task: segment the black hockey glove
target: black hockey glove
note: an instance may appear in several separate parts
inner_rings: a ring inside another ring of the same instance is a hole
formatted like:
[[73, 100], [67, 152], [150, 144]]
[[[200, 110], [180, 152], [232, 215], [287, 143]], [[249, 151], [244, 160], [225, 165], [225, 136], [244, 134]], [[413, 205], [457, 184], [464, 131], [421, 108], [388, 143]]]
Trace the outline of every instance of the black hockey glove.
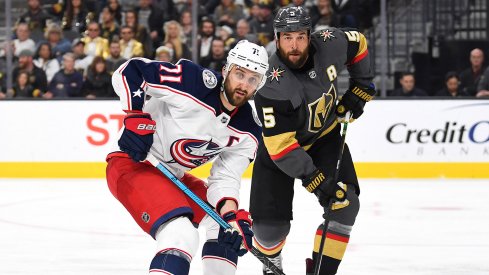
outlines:
[[322, 207], [327, 207], [330, 199], [337, 201], [344, 201], [346, 198], [346, 191], [336, 183], [335, 183], [331, 177], [326, 177], [324, 173], [318, 168], [311, 175], [301, 181], [304, 183], [302, 184], [306, 189], [308, 191], [315, 194], [317, 197]]
[[358, 85], [354, 85], [347, 90], [344, 95], [340, 99], [336, 108], [336, 112], [339, 122], [341, 123], [345, 122], [345, 116], [348, 111], [351, 111], [353, 119], [356, 119], [362, 115], [365, 103], [373, 99], [373, 98], [376, 93], [375, 87], [371, 83], [371, 87], [366, 87]]
[[128, 114], [125, 118], [124, 123], [125, 128], [118, 142], [120, 149], [128, 154], [133, 160], [137, 162], [145, 160], [150, 149], [153, 143], [153, 135], [156, 128], [156, 124], [154, 120], [152, 120], [150, 114], [146, 113], [136, 113], [132, 114]]
[[239, 210], [227, 212], [222, 215], [223, 219], [232, 227], [226, 230], [221, 227], [220, 228], [218, 236], [218, 243], [228, 249], [232, 250], [236, 252], [238, 256], [242, 256], [248, 252], [252, 247], [252, 239], [254, 234], [251, 230], [252, 223], [250, 213], [242, 209]]

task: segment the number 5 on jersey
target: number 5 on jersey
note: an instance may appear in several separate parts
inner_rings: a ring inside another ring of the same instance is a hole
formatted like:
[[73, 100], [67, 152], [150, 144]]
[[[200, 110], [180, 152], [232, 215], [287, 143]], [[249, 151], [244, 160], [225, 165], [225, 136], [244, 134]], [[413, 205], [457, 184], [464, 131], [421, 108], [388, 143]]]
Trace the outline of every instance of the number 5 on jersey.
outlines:
[[262, 108], [264, 120], [264, 127], [267, 128], [273, 128], [276, 124], [275, 118], [273, 114], [274, 110], [273, 111], [273, 107], [264, 107]]
[[357, 31], [345, 31], [345, 35], [346, 35], [348, 40], [352, 42], [360, 42], [360, 33]]

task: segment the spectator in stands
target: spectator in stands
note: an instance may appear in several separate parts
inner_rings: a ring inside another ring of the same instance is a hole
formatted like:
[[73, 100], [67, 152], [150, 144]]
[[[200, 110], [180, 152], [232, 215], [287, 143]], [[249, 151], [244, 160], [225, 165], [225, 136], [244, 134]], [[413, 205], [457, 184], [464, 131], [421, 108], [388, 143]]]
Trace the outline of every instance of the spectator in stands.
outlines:
[[75, 55], [72, 53], [66, 53], [63, 57], [63, 68], [56, 73], [51, 82], [48, 91], [42, 96], [46, 99], [56, 98], [77, 97], [81, 96], [81, 94], [83, 83], [83, 78], [82, 74], [75, 70]]
[[355, 28], [360, 29], [361, 25], [360, 19], [361, 13], [359, 9], [359, 4], [360, 0], [331, 0], [331, 3], [334, 13], [338, 15], [339, 21], [339, 25], [342, 27]]
[[254, 21], [252, 20], [257, 20], [258, 17], [260, 12], [260, 8], [258, 4], [258, 2], [253, 2], [253, 3], [249, 9], [249, 14], [247, 18], [245, 19], [249, 22]]
[[98, 0], [83, 0], [87, 8], [87, 10], [91, 13], [93, 13], [97, 16], [92, 20], [98, 21], [98, 16], [101, 12], [102, 8], [106, 5], [106, 0], [102, 1]]
[[47, 12], [42, 9], [42, 4], [40, 0], [27, 0], [28, 11], [20, 16], [18, 23], [26, 23], [31, 31], [39, 34], [43, 34], [47, 24], [46, 24], [51, 18]]
[[237, 22], [236, 33], [236, 39], [235, 43], [230, 47], [233, 48], [239, 41], [243, 40], [247, 40], [253, 43], [258, 43], [258, 39], [255, 33], [250, 33], [250, 27], [248, 22], [246, 19], [242, 19]]
[[13, 43], [14, 51], [14, 55], [18, 57], [21, 51], [26, 50], [34, 51], [35, 49], [35, 43], [30, 37], [30, 31], [28, 25], [24, 23], [20, 23], [17, 27], [15, 32], [17, 38], [12, 41]]
[[107, 70], [105, 60], [101, 56], [95, 57], [87, 72], [87, 77], [83, 85], [83, 93], [86, 97], [88, 99], [115, 97], [115, 93], [112, 86], [111, 80], [111, 76]]
[[200, 62], [201, 60], [209, 55], [212, 42], [215, 36], [215, 25], [214, 21], [209, 18], [206, 17], [202, 19], [200, 27], [200, 36], [197, 44], [198, 44], [199, 53], [198, 56]]
[[128, 60], [121, 56], [121, 48], [119, 42], [120, 41], [114, 40], [110, 42], [110, 48], [109, 53], [110, 51], [109, 57], [105, 60], [106, 64], [106, 68], [108, 72], [112, 75], [115, 70], [119, 68], [120, 64], [121, 65]]
[[275, 7], [272, 0], [259, 0], [259, 10], [258, 17], [250, 21], [250, 28], [252, 32], [257, 34], [259, 43], [260, 45], [265, 46], [270, 42], [273, 41], [274, 36], [273, 27], [273, 21], [274, 17], [272, 13]]
[[75, 33], [84, 33], [87, 27], [87, 23], [94, 20], [95, 15], [87, 10], [86, 6], [82, 0], [66, 0], [66, 7], [62, 21], [62, 26], [63, 30], [67, 31], [71, 31]]
[[116, 22], [119, 26], [122, 26], [122, 8], [118, 0], [108, 0], [107, 2], [107, 6], [109, 9], [109, 10], [113, 15]]
[[316, 0], [316, 5], [312, 6], [310, 12], [311, 19], [312, 25], [315, 31], [324, 29], [330, 27], [334, 27], [338, 26], [338, 19], [333, 10], [331, 6], [331, 0]]
[[480, 79], [478, 86], [477, 91], [476, 97], [480, 98], [485, 97], [483, 98], [489, 97], [489, 66], [484, 72]]
[[246, 17], [243, 11], [243, 7], [241, 5], [237, 5], [234, 0], [221, 0], [214, 13], [214, 21], [219, 25], [225, 25], [235, 27], [238, 20]]
[[485, 69], [483, 66], [484, 60], [484, 54], [482, 50], [478, 48], [474, 48], [470, 53], [470, 60], [471, 66], [460, 73], [461, 88], [464, 93], [470, 96], [476, 96], [478, 84]]
[[134, 34], [134, 39], [143, 44], [144, 57], [153, 57], [153, 43], [147, 28], [141, 24], [138, 23], [138, 14], [135, 10], [130, 10], [125, 13], [125, 25], [131, 27]]
[[192, 15], [190, 10], [185, 10], [181, 13], [179, 22], [181, 26], [187, 42], [187, 45], [192, 45]]
[[17, 79], [20, 71], [26, 71], [29, 75], [29, 83], [33, 88], [37, 92], [32, 95], [32, 97], [38, 97], [42, 95], [47, 89], [47, 80], [45, 72], [41, 69], [34, 65], [33, 60], [34, 53], [29, 50], [23, 50], [19, 55], [18, 66], [13, 69], [12, 75], [13, 79]]
[[170, 48], [166, 46], [159, 46], [161, 47], [157, 48], [156, 53], [155, 60], [159, 61], [168, 62], [172, 62], [173, 60], [173, 50]]
[[87, 36], [83, 37], [82, 40], [85, 44], [84, 53], [89, 56], [94, 56], [92, 57], [98, 56], [107, 57], [109, 53], [109, 45], [108, 40], [100, 36], [100, 28], [98, 22], [90, 22], [87, 27]]
[[[16, 36], [17, 38], [13, 40], [11, 45], [11, 49], [13, 52], [14, 56], [18, 57], [20, 53], [24, 50], [29, 50], [33, 52], [36, 48], [35, 46], [35, 42], [31, 39], [30, 38], [30, 31], [28, 25], [25, 23], [20, 23], [17, 27], [15, 33], [16, 31]], [[6, 48], [9, 45], [5, 44], [4, 44], [2, 48], [0, 50], [0, 57], [1, 57], [5, 56], [6, 52]]]
[[201, 65], [204, 67], [212, 69], [219, 72], [221, 71], [226, 62], [226, 56], [227, 56], [225, 48], [224, 41], [223, 40], [219, 38], [215, 38], [212, 42], [211, 50], [211, 54], [202, 60]]
[[[232, 48], [230, 47], [236, 43], [236, 39], [233, 36], [233, 31], [230, 26], [225, 25], [218, 28], [218, 36], [223, 42], [224, 40], [225, 50], [228, 51]], [[212, 47], [211, 50], [212, 52]]]
[[50, 44], [47, 42], [41, 42], [38, 47], [33, 61], [34, 65], [40, 68], [45, 72], [48, 83], [50, 83], [55, 74], [60, 70], [60, 65], [57, 59], [54, 58]]
[[182, 58], [189, 59], [189, 61], [192, 57], [192, 54], [189, 48], [185, 43], [185, 37], [181, 28], [180, 24], [176, 21], [172, 20], [165, 23], [164, 25], [165, 37], [164, 41], [165, 43], [169, 41], [173, 43], [174, 49], [173, 47], [175, 59], [178, 60]]
[[120, 31], [114, 15], [110, 10], [109, 7], [104, 7], [101, 12], [101, 30], [102, 28], [101, 36], [109, 41], [112, 41], [114, 37], [119, 35]]
[[[184, 10], [191, 9], [191, 5], [189, 5], [189, 1], [187, 0], [173, 0], [177, 14], [181, 14]], [[201, 4], [200, 6], [202, 6]]]
[[126, 11], [135, 9], [139, 4], [139, 0], [119, 0], [119, 4], [122, 8], [123, 13], [124, 12]]
[[47, 13], [48, 13], [52, 22], [61, 22], [62, 17], [63, 15], [63, 11], [64, 1], [56, 0], [43, 0], [42, 5], [43, 3], [43, 7]]
[[[203, 6], [203, 10], [205, 15], [210, 15], [214, 14], [216, 9], [220, 3], [220, 0], [203, 0], [201, 5]], [[191, 0], [187, 1], [191, 3], [194, 0]], [[200, 15], [200, 10], [199, 13]]]
[[178, 61], [175, 56], [175, 47], [171, 41], [166, 41], [168, 42], [163, 43], [163, 47], [164, 46], [172, 50], [172, 54], [171, 61], [169, 62], [173, 63], [176, 63]]
[[80, 39], [75, 39], [72, 44], [72, 51], [74, 55], [75, 59], [75, 69], [81, 73], [83, 75], [87, 69], [90, 64], [92, 63], [94, 56], [89, 56], [84, 54], [85, 43]]
[[160, 19], [164, 21], [164, 22], [172, 20], [177, 20], [178, 18], [178, 13], [175, 7], [174, 1], [172, 0], [152, 0], [152, 5], [156, 7], [163, 12], [163, 17]]
[[[7, 97], [11, 98], [15, 97], [18, 98], [32, 98], [33, 96], [34, 90], [32, 86], [29, 82], [29, 75], [28, 73], [24, 71], [20, 71], [12, 87], [13, 88], [8, 91], [7, 92]], [[40, 91], [36, 91], [36, 93], [40, 93]]]
[[35, 90], [29, 82], [29, 73], [28, 73], [24, 71], [20, 71], [13, 86], [11, 90], [7, 92], [7, 97], [12, 98], [12, 97], [19, 98], [28, 98], [37, 97], [36, 94], [38, 95], [42, 93], [38, 90]]
[[459, 77], [456, 72], [452, 71], [451, 71], [446, 74], [445, 79], [445, 87], [435, 93], [434, 96], [443, 97], [456, 97], [467, 96], [460, 89], [459, 85], [460, 81]]
[[52, 52], [53, 57], [58, 58], [58, 61], [60, 61], [63, 55], [71, 50], [71, 44], [68, 40], [63, 38], [62, 28], [58, 25], [53, 23], [54, 24], [50, 24], [46, 30], [45, 34], [45, 38], [47, 42], [50, 45]]
[[119, 42], [120, 46], [121, 52], [122, 57], [129, 59], [133, 57], [141, 57], [144, 55], [143, 46], [142, 44], [133, 38], [134, 34], [131, 27], [127, 26], [125, 26], [121, 28], [120, 35], [121, 38]]
[[138, 24], [143, 25], [149, 31], [150, 37], [153, 43], [153, 48], [158, 47], [162, 40], [163, 35], [164, 36], [162, 27], [163, 27], [164, 18], [163, 12], [157, 7], [151, 4], [151, 0], [139, 0], [139, 7], [136, 7], [135, 10], [137, 14], [138, 20]]
[[423, 90], [415, 87], [415, 81], [414, 74], [409, 72], [407, 72], [402, 74], [399, 80], [401, 87], [397, 89], [393, 90], [390, 96], [409, 97], [416, 97], [427, 96], [428, 94]]

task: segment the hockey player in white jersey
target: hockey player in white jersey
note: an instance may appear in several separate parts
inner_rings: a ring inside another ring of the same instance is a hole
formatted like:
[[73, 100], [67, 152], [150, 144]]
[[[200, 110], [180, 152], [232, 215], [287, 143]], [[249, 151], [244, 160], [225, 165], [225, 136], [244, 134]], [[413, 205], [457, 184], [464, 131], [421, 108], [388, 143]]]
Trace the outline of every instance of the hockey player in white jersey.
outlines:
[[[130, 59], [114, 72], [112, 82], [126, 115], [117, 148], [107, 156], [107, 180], [110, 191], [124, 206], [142, 229], [153, 237], [157, 243], [156, 253], [150, 265], [149, 274], [188, 275], [191, 260], [196, 254], [199, 241], [196, 227], [200, 224], [206, 224], [207, 238], [202, 251], [204, 275], [235, 275], [238, 257], [244, 255], [252, 244], [251, 220], [247, 211], [239, 208], [239, 190], [241, 176], [255, 156], [262, 130], [256, 122], [251, 106], [247, 102], [266, 81], [265, 74], [268, 68], [268, 58], [265, 48], [243, 40], [231, 50], [221, 74], [204, 68], [187, 60], [181, 60], [175, 64], [139, 58]], [[233, 230], [224, 231], [199, 207], [153, 166], [144, 162], [149, 152], [154, 156], [202, 199], [206, 201], [232, 226]], [[185, 172], [214, 159], [209, 179], [205, 182]]]

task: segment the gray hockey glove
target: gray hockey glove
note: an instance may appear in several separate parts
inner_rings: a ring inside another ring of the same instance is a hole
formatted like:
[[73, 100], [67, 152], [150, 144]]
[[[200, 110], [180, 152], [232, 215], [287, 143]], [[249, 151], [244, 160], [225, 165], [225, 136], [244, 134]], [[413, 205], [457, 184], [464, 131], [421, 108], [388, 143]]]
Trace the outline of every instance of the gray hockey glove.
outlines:
[[327, 178], [324, 174], [318, 167], [311, 175], [302, 180], [303, 184], [302, 184], [310, 193], [314, 193], [318, 199], [322, 207], [327, 207], [330, 199], [337, 201], [344, 201], [346, 198], [346, 191], [336, 183], [335, 183], [331, 177]]
[[365, 103], [373, 99], [373, 98], [376, 93], [375, 87], [372, 83], [369, 87], [358, 85], [354, 85], [349, 88], [341, 98], [338, 103], [336, 110], [337, 117], [339, 122], [342, 123], [346, 121], [345, 116], [348, 111], [351, 111], [353, 119], [356, 119], [362, 115]]

